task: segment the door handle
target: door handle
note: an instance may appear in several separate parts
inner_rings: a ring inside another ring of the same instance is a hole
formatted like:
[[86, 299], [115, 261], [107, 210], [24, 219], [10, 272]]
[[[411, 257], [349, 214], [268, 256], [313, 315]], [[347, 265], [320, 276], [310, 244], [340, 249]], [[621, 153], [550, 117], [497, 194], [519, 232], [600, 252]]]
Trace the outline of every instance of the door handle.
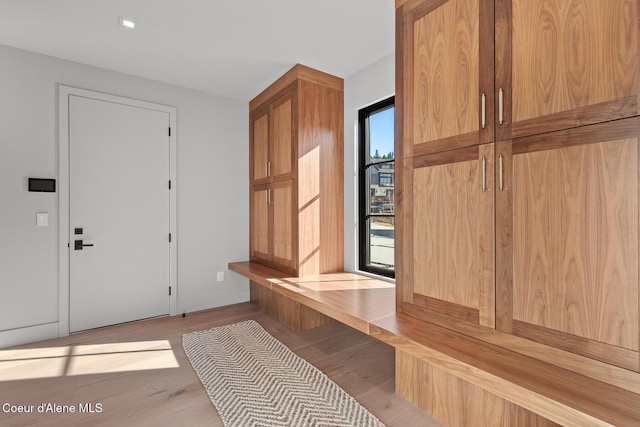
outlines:
[[503, 88], [500, 88], [498, 93], [499, 97], [499, 124], [502, 125], [504, 124], [504, 92]]
[[85, 244], [84, 245], [83, 240], [75, 240], [74, 243], [74, 249], [77, 250], [83, 250], [83, 247], [92, 247], [95, 245], [93, 244]]

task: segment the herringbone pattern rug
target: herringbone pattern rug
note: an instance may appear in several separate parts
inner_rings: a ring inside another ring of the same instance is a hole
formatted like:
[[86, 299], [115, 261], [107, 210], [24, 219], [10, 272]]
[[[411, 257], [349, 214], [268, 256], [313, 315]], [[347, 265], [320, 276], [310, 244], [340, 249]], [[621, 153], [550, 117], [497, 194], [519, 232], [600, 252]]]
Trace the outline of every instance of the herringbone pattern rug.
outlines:
[[183, 346], [192, 365], [226, 426], [230, 427], [259, 426], [380, 426], [384, 427], [382, 423], [348, 394], [319, 370], [295, 354], [267, 332], [254, 320], [183, 335]]

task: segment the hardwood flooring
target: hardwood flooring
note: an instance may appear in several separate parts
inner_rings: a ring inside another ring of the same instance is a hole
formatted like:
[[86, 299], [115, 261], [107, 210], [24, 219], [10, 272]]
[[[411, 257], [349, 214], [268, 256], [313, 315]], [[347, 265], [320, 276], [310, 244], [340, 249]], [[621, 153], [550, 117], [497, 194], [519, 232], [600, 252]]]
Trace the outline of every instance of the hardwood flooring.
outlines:
[[[52, 340], [0, 351], [0, 426], [65, 426], [76, 425], [111, 426], [222, 426], [222, 422], [195, 374], [183, 350], [181, 340], [184, 333], [251, 319], [256, 320], [269, 332], [299, 355], [323, 371], [388, 426], [442, 426], [438, 421], [394, 393], [394, 348], [356, 330], [337, 322], [303, 332], [296, 332], [258, 309], [255, 305], [245, 303], [187, 315], [153, 319], [98, 329]], [[41, 404], [59, 405], [67, 410], [74, 409], [74, 413], [37, 412]], [[19, 405], [34, 411], [30, 413], [11, 413]]]

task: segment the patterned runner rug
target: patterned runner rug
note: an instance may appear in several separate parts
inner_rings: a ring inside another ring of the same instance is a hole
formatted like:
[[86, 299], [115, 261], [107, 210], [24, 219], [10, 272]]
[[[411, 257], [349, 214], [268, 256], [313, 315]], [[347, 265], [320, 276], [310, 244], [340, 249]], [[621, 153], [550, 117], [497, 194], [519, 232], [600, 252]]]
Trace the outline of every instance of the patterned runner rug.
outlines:
[[226, 426], [231, 427], [254, 426], [369, 426], [384, 427], [382, 423], [352, 397], [319, 370], [295, 354], [267, 332], [253, 320], [183, 335], [183, 347], [195, 371]]

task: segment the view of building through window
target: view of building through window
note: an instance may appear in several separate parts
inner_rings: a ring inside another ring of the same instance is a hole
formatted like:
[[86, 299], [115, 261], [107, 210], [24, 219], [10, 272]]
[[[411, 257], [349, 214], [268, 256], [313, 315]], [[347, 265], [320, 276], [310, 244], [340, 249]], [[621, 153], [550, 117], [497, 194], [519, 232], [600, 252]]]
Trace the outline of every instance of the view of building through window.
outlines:
[[360, 111], [360, 196], [360, 269], [388, 276], [393, 277], [395, 264], [394, 254], [395, 240], [395, 172], [394, 149], [394, 98], [392, 97], [364, 109]]

